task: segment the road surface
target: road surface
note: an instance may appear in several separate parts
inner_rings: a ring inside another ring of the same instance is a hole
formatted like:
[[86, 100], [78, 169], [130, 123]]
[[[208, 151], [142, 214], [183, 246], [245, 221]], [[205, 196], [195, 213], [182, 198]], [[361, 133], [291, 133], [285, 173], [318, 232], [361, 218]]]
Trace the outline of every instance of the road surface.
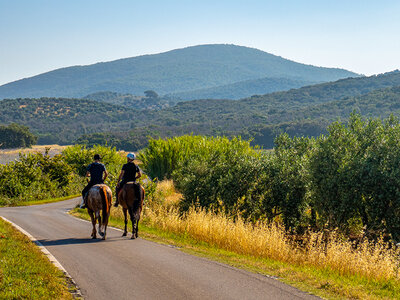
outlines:
[[65, 268], [78, 285], [85, 299], [241, 299], [316, 299], [316, 297], [302, 292], [275, 279], [241, 270], [216, 262], [183, 253], [175, 248], [141, 239], [132, 240], [126, 237], [121, 237], [121, 232], [108, 227], [106, 241], [90, 239], [92, 225], [67, 214], [68, 210], [75, 206], [79, 200], [75, 199], [56, 203], [23, 207], [9, 208], [0, 208], [0, 215], [17, 224], [31, 234], [47, 248]]

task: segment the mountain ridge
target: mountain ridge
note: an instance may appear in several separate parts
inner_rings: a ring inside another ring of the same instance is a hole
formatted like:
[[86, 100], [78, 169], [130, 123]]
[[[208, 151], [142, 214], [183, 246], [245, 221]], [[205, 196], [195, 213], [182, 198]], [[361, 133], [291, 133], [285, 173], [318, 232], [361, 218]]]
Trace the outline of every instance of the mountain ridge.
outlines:
[[177, 49], [157, 54], [152, 54], [120, 59], [108, 62], [101, 62], [89, 65], [66, 67], [16, 81], [0, 86], [0, 99], [8, 98], [35, 97], [62, 97], [79, 98], [100, 91], [109, 91], [139, 95], [146, 90], [155, 90], [158, 94], [163, 94], [215, 87], [242, 81], [270, 77], [280, 77], [300, 80], [325, 82], [350, 77], [358, 77], [358, 74], [342, 69], [317, 67], [299, 63], [256, 49], [242, 46], [219, 44], [210, 44]]

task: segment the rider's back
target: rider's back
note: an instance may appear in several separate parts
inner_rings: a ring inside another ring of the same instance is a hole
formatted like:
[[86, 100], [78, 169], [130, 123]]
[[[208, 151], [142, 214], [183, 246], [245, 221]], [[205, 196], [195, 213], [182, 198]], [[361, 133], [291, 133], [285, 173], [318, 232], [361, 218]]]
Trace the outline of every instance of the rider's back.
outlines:
[[139, 169], [137, 165], [133, 162], [130, 162], [123, 165], [122, 170], [124, 171], [123, 180], [124, 182], [128, 182], [132, 181], [135, 182], [136, 180], [136, 175], [139, 171]]
[[90, 181], [95, 184], [103, 183], [103, 172], [106, 170], [104, 164], [96, 162], [94, 162], [88, 166], [87, 171], [90, 172]]

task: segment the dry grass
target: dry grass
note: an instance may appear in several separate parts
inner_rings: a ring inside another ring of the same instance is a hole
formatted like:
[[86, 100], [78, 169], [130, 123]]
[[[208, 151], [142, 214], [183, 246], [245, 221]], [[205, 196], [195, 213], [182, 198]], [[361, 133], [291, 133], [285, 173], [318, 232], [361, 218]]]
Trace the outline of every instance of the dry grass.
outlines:
[[249, 255], [260, 258], [266, 258], [297, 265], [310, 266], [320, 269], [330, 270], [337, 274], [349, 276], [360, 276], [375, 281], [386, 281], [391, 280], [400, 281], [399, 270], [399, 250], [391, 249], [381, 240], [376, 243], [372, 243], [366, 240], [359, 244], [356, 250], [353, 243], [340, 237], [336, 232], [330, 233], [329, 237], [321, 233], [310, 233], [305, 245], [299, 246], [293, 242], [284, 229], [277, 224], [258, 223], [254, 225], [245, 222], [240, 218], [233, 219], [224, 214], [193, 207], [183, 216], [179, 212], [176, 206], [181, 196], [175, 193], [172, 181], [159, 182], [157, 189], [158, 193], [166, 195], [164, 204], [145, 208], [145, 217], [151, 226], [170, 232], [187, 235], [197, 240], [203, 241], [220, 248], [240, 254]]
[[31, 148], [27, 148], [7, 149], [1, 149], [0, 152], [0, 164], [6, 164], [19, 158], [19, 153], [39, 152], [43, 154], [46, 150], [46, 148], [50, 148], [49, 155], [53, 156], [62, 152], [67, 146], [53, 145], [36, 145]]
[[269, 225], [261, 223], [254, 225], [248, 224], [239, 218], [235, 222], [222, 213], [217, 214], [198, 208], [191, 208], [185, 216], [181, 217], [178, 211], [174, 208], [167, 210], [160, 207], [146, 209], [146, 216], [149, 220], [151, 225], [170, 232], [186, 234], [194, 238], [229, 251], [261, 258], [267, 258], [299, 265], [306, 265], [324, 269], [330, 269], [342, 275], [358, 275], [373, 280], [383, 281], [388, 280], [399, 280], [398, 267], [398, 259], [399, 251], [388, 249], [386, 244], [381, 241], [376, 244], [364, 241], [355, 251], [352, 242], [341, 240], [334, 232], [327, 242], [322, 238], [322, 234], [316, 233], [310, 234], [310, 238], [306, 246], [301, 248], [293, 244], [283, 229], [277, 224]]

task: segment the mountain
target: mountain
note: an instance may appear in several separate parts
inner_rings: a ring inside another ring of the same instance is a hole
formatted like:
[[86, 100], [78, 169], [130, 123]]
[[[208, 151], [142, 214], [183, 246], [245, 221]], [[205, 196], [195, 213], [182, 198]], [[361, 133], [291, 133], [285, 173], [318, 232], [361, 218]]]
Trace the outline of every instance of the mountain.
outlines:
[[322, 82], [357, 76], [359, 75], [342, 69], [317, 67], [294, 62], [256, 49], [232, 45], [202, 45], [169, 51], [164, 53], [127, 58], [84, 66], [76, 66], [59, 69], [32, 77], [13, 82], [0, 86], [0, 99], [23, 97], [82, 97], [89, 94], [101, 91], [110, 91], [140, 95], [146, 90], [153, 90], [160, 94], [167, 94], [215, 87], [243, 81], [264, 78], [279, 78], [303, 81]]
[[249, 80], [238, 82], [231, 84], [210, 88], [209, 88], [177, 93], [166, 95], [170, 97], [187, 100], [204, 99], [238, 99], [248, 97], [254, 95], [258, 95], [270, 93], [278, 91], [284, 91], [318, 83], [318, 82], [309, 81], [286, 78], [260, 78], [262, 79]]

